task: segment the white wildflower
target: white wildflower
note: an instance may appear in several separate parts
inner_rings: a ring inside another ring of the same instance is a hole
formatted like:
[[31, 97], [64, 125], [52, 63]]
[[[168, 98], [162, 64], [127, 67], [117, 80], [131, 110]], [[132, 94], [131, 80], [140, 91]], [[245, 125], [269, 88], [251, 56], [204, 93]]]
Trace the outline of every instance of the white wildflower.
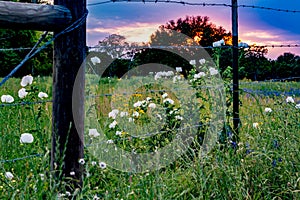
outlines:
[[183, 120], [183, 117], [179, 115], [177, 115], [176, 114], [175, 119], [179, 120]]
[[199, 62], [201, 65], [205, 64], [206, 60], [203, 58], [204, 59], [200, 59]]
[[104, 162], [99, 162], [99, 165], [101, 169], [105, 169], [106, 167], [106, 163]]
[[174, 104], [174, 101], [172, 99], [168, 98], [164, 100], [163, 103], [169, 102], [167, 103], [171, 104]]
[[108, 139], [106, 143], [109, 144], [113, 144], [114, 143], [113, 140], [110, 139], [109, 141]]
[[20, 84], [21, 84], [22, 87], [24, 87], [28, 85], [31, 85], [33, 81], [33, 77], [31, 75], [27, 75], [23, 77]]
[[166, 71], [166, 76], [169, 77], [174, 75], [174, 72], [172, 71], [168, 71], [167, 73]]
[[74, 176], [75, 174], [74, 170], [73, 172], [72, 170], [70, 173], [71, 176]]
[[109, 128], [112, 129], [116, 127], [117, 123], [115, 120], [110, 124], [109, 123]]
[[182, 72], [182, 67], [176, 67], [176, 72], [179, 72], [177, 73]]
[[97, 162], [95, 161], [93, 161], [91, 162], [92, 166], [98, 165], [97, 164]]
[[271, 113], [272, 111], [272, 109], [268, 107], [267, 108], [266, 107], [264, 111], [267, 113]]
[[128, 116], [128, 112], [120, 112], [120, 117], [123, 117]]
[[48, 98], [48, 95], [47, 94], [43, 92], [39, 92], [38, 97], [42, 99], [44, 98]]
[[10, 172], [5, 172], [5, 177], [10, 180], [14, 178], [14, 175]]
[[177, 81], [181, 80], [181, 76], [179, 75], [177, 75], [173, 77], [173, 83], [176, 83]]
[[14, 102], [14, 98], [10, 95], [2, 95], [1, 98], [1, 102], [6, 103], [10, 103]]
[[259, 127], [259, 123], [255, 122], [254, 124], [253, 122], [253, 128], [258, 128]]
[[300, 109], [300, 103], [295, 106], [296, 109]]
[[96, 65], [98, 62], [98, 64], [102, 62], [101, 61], [99, 57], [96, 56], [91, 58], [91, 63], [92, 61], [93, 65]]
[[286, 102], [289, 103], [294, 103], [294, 99], [290, 96], [289, 95], [286, 99]]
[[211, 76], [218, 74], [218, 70], [216, 70], [216, 69], [211, 67], [210, 69], [209, 67], [210, 75], [213, 75]]
[[203, 72], [199, 72], [199, 73], [194, 75], [194, 79], [199, 79], [205, 76], [206, 74]]
[[123, 135], [122, 134], [122, 132], [120, 131], [116, 131], [116, 135], [119, 136]]
[[134, 122], [134, 119], [130, 117], [131, 118], [128, 118], [129, 123], [130, 122]]
[[27, 93], [25, 88], [21, 88], [18, 92], [19, 99], [20, 98], [25, 98], [27, 96], [28, 92]]
[[189, 64], [191, 65], [195, 65], [196, 63], [196, 61], [194, 60], [190, 60]]
[[32, 143], [34, 140], [34, 138], [32, 134], [28, 133], [23, 133], [22, 135], [21, 133], [20, 142], [21, 143]]
[[84, 165], [85, 163], [85, 161], [82, 157], [81, 160], [80, 158], [78, 162], [80, 163], [78, 164]]
[[140, 107], [141, 106], [143, 102], [142, 101], [138, 101], [132, 105], [135, 107]]
[[88, 134], [91, 138], [100, 136], [100, 135], [97, 130], [98, 129], [89, 129], [89, 134]]
[[155, 103], [151, 103], [147, 106], [150, 108], [154, 108], [152, 109], [156, 108], [156, 104]]
[[117, 115], [119, 112], [119, 110], [117, 109], [113, 109], [110, 113], [109, 111], [109, 116], [108, 114], [109, 118], [115, 119]]
[[134, 111], [132, 115], [134, 117], [139, 117], [139, 113], [136, 111]]
[[41, 180], [43, 181], [45, 179], [45, 175], [43, 174], [39, 174]]
[[166, 98], [168, 95], [169, 94], [165, 93], [162, 95], [162, 98]]

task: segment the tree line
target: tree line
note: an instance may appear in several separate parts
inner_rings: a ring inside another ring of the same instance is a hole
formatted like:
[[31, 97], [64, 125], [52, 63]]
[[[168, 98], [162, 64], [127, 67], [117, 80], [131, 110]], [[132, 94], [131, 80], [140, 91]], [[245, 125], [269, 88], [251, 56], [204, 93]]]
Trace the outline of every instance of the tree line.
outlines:
[[[88, 53], [100, 55], [101, 59], [101, 65], [108, 65], [103, 75], [109, 77], [115, 76], [120, 77], [128, 71], [133, 68], [140, 65], [150, 63], [159, 63], [174, 68], [179, 66], [183, 68], [183, 73], [187, 73], [192, 67], [188, 60], [181, 57], [169, 51], [161, 49], [143, 48], [145, 49], [138, 48], [139, 44], [129, 44], [124, 36], [113, 34], [100, 41], [98, 45], [99, 49], [92, 50]], [[184, 18], [180, 18], [176, 20], [172, 20], [161, 26], [151, 35], [150, 42], [142, 45], [156, 46], [163, 45], [188, 45], [191, 43], [205, 47], [212, 46], [213, 42], [224, 40], [225, 45], [232, 45], [231, 33], [223, 28], [212, 23], [207, 16], [187, 16]], [[273, 79], [277, 79], [300, 76], [300, 56], [290, 53], [285, 53], [274, 60], [266, 58], [268, 51], [265, 47], [251, 47], [247, 48], [241, 48], [239, 51], [239, 75], [240, 79], [262, 80]], [[28, 47], [33, 46], [42, 32], [22, 30], [18, 31], [6, 30], [0, 30], [0, 48], [9, 48]], [[28, 62], [15, 76], [22, 76], [28, 74], [48, 76], [52, 74], [52, 47], [50, 47]], [[0, 76], [5, 76], [23, 59], [28, 51], [0, 51], [0, 65], [1, 67]], [[217, 64], [222, 73], [231, 69], [232, 57], [232, 48], [216, 48], [212, 49], [208, 48], [206, 52]], [[174, 32], [186, 35], [188, 39], [184, 40], [175, 36]], [[185, 55], [194, 53], [189, 50]], [[132, 46], [138, 46], [135, 50]], [[101, 49], [104, 45], [106, 49]]]

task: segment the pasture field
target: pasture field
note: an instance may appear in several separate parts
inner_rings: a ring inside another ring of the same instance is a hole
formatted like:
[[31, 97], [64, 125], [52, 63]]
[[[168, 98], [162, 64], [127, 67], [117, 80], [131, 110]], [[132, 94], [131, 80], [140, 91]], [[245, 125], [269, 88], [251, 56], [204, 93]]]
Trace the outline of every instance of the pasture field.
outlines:
[[[87, 145], [84, 165], [86, 170], [82, 191], [77, 195], [78, 199], [199, 199], [300, 199], [300, 105], [299, 82], [242, 82], [240, 88], [245, 90], [240, 93], [241, 106], [240, 110], [241, 124], [238, 145], [228, 140], [217, 143], [214, 147], [206, 156], [202, 157], [195, 147], [190, 150], [168, 166], [157, 170], [134, 174], [129, 172], [122, 172], [105, 165], [105, 161], [91, 155]], [[51, 100], [51, 77], [35, 77], [32, 85], [26, 87], [30, 93], [23, 100], [17, 97], [21, 79], [11, 78], [0, 90], [0, 96], [10, 94], [16, 100], [12, 103], [0, 103], [0, 199], [63, 199], [72, 198], [72, 194], [61, 189], [64, 183], [56, 183], [51, 175], [49, 166], [51, 141], [51, 102], [43, 102], [39, 104], [30, 104], [30, 102], [42, 101], [37, 95], [41, 91], [46, 93], [50, 96], [42, 100]], [[100, 124], [111, 122], [107, 114], [111, 112], [109, 105], [112, 97], [103, 95], [98, 101], [101, 106], [97, 115]], [[97, 92], [109, 94], [113, 92], [113, 87], [119, 80], [111, 78], [103, 78]], [[31, 143], [20, 143], [20, 136], [24, 133], [31, 133], [35, 140]], [[136, 96], [131, 102], [139, 101], [145, 97]], [[161, 145], [150, 141], [141, 145]], [[115, 141], [116, 135], [108, 133], [109, 138]], [[22, 101], [29, 103], [24, 105], [12, 105]], [[154, 150], [146, 147], [138, 149], [142, 151]], [[121, 146], [127, 148], [128, 143], [117, 143]], [[159, 142], [160, 138], [173, 140], [165, 136], [155, 139]], [[128, 137], [123, 132], [119, 137]], [[143, 118], [140, 123], [144, 122], [148, 118]], [[176, 100], [172, 108], [177, 106]], [[138, 114], [143, 114], [140, 109]]]

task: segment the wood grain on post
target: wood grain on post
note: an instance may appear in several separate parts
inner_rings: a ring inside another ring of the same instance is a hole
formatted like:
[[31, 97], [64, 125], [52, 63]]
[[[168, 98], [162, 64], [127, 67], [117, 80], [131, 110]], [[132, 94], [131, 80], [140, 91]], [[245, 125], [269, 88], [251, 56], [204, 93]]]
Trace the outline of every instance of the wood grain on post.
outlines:
[[65, 7], [57, 5], [47, 5], [27, 3], [20, 3], [14, 2], [0, 1], [0, 28], [14, 29], [25, 30], [32, 30], [51, 31], [60, 30], [66, 27], [72, 20], [72, 16], [70, 10]]
[[[80, 66], [84, 63], [86, 51], [86, 24], [85, 22], [75, 29], [57, 38], [54, 42], [54, 55], [53, 78], [53, 85], [52, 132], [51, 169], [56, 170], [62, 169], [62, 173], [63, 177], [57, 177], [59, 178], [70, 177], [71, 183], [70, 181], [71, 189], [82, 187], [82, 178], [84, 166], [79, 163], [79, 159], [83, 158], [84, 143], [83, 139], [84, 123], [84, 81], [85, 68]], [[70, 10], [73, 17], [73, 21], [75, 21], [82, 17], [86, 12], [86, 0], [54, 0], [54, 5], [61, 5], [66, 7]], [[74, 88], [75, 80], [80, 82], [78, 87]]]

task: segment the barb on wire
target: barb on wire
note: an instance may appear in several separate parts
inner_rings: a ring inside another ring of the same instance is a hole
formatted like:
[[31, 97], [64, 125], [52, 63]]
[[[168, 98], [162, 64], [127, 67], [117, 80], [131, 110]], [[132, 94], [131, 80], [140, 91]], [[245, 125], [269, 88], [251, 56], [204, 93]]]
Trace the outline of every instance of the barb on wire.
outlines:
[[0, 163], [17, 162], [15, 161], [23, 160], [31, 158], [40, 157], [45, 156], [41, 154], [34, 154], [32, 155], [26, 156], [18, 158], [7, 160], [0, 160]]
[[32, 49], [20, 63], [20, 64], [15, 67], [6, 77], [4, 77], [0, 83], [0, 87], [12, 76], [13, 76], [15, 72], [23, 66], [25, 62], [26, 62], [33, 57], [38, 53], [44, 49], [49, 45], [57, 38], [62, 35], [72, 31], [74, 30], [84, 23], [87, 17], [88, 13], [88, 11], [86, 11], [82, 17], [77, 20], [65, 29], [52, 37], [52, 39], [48, 40], [45, 44], [34, 51], [34, 50], [38, 44], [35, 45]]
[[44, 100], [44, 101], [28, 102], [12, 103], [14, 104], [9, 103], [11, 104], [0, 104], [0, 107], [14, 106], [18, 106], [31, 105], [40, 104], [47, 103], [51, 103], [54, 101], [50, 100]]
[[237, 7], [247, 8], [260, 9], [274, 11], [283, 12], [296, 13], [300, 13], [300, 10], [292, 10], [286, 9], [274, 8], [261, 6], [251, 5], [240, 5]]

